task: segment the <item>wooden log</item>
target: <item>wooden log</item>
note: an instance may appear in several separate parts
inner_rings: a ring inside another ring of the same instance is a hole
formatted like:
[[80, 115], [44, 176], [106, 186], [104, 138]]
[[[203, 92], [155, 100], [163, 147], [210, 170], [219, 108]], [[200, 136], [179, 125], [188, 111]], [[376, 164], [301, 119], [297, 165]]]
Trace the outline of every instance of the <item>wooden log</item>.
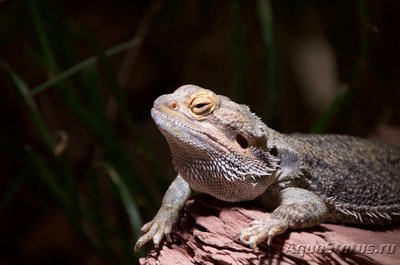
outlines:
[[285, 234], [275, 237], [270, 247], [265, 244], [259, 245], [259, 251], [255, 251], [235, 240], [240, 231], [255, 219], [265, 218], [269, 213], [251, 203], [226, 203], [204, 195], [196, 196], [188, 202], [180, 220], [179, 225], [171, 237], [171, 242], [163, 240], [158, 249], [153, 249], [146, 257], [139, 260], [140, 264], [186, 265], [191, 264], [203, 264], [207, 265], [218, 264], [349, 264], [399, 264], [400, 258], [400, 229], [368, 230], [367, 229], [330, 224], [325, 224], [309, 229], [287, 231]]

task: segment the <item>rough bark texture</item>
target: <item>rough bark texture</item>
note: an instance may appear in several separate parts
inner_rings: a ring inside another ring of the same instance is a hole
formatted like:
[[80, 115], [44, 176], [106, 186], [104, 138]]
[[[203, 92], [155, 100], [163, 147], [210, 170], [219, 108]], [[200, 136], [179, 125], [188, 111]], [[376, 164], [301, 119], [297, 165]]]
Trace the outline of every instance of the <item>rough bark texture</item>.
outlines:
[[188, 202], [180, 220], [179, 228], [173, 233], [171, 242], [163, 241], [158, 249], [150, 252], [147, 257], [140, 259], [140, 264], [175, 264], [204, 264], [208, 265], [217, 264], [362, 264], [399, 264], [400, 256], [400, 231], [399, 227], [383, 230], [369, 230], [362, 228], [348, 227], [340, 225], [324, 224], [313, 228], [300, 231], [290, 231], [273, 239], [272, 248], [261, 244], [258, 253], [234, 240], [235, 236], [254, 219], [261, 219], [268, 215], [263, 209], [255, 207], [248, 203], [235, 204], [225, 203], [204, 195], [196, 197]]

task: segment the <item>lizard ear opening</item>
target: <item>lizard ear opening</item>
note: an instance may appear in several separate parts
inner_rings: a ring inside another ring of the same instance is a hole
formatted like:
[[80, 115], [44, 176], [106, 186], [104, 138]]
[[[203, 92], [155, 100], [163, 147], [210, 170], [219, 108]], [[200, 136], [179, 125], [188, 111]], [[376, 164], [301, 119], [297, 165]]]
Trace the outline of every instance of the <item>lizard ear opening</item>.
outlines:
[[242, 147], [240, 148], [246, 149], [248, 146], [248, 141], [240, 134], [239, 133], [236, 137], [236, 142]]
[[278, 156], [278, 151], [276, 147], [275, 146], [271, 148], [270, 153], [272, 155], [276, 157]]

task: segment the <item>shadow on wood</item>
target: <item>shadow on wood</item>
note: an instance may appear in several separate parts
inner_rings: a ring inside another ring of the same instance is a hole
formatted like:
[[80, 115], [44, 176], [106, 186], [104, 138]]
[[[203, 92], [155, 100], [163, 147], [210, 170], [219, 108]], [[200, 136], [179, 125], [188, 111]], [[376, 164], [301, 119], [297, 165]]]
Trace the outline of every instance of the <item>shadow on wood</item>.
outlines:
[[179, 226], [173, 234], [171, 242], [163, 241], [158, 249], [151, 250], [147, 257], [140, 259], [140, 264], [186, 264], [305, 264], [397, 264], [400, 259], [400, 249], [396, 249], [400, 244], [400, 229], [386, 230], [368, 230], [360, 228], [329, 224], [324, 224], [314, 228], [299, 230], [293, 230], [274, 238], [271, 248], [262, 243], [257, 252], [241, 244], [234, 239], [239, 233], [244, 228], [254, 219], [265, 218], [270, 213], [265, 213], [262, 208], [258, 208], [246, 203], [235, 204], [222, 202], [205, 195], [200, 195], [195, 197], [188, 202], [181, 218]]

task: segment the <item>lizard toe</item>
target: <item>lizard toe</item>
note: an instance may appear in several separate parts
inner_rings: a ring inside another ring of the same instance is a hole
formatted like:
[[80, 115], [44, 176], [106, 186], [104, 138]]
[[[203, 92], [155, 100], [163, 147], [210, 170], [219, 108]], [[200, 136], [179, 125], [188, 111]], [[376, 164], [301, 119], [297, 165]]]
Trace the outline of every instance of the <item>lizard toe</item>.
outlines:
[[136, 251], [137, 251], [149, 241], [152, 239], [153, 239], [153, 243], [155, 241], [154, 238], [158, 229], [158, 223], [153, 220], [154, 221], [152, 221], [144, 225], [141, 230], [142, 234], [138, 240], [137, 241], [134, 248], [136, 253]]
[[268, 239], [267, 243], [271, 246], [272, 238], [276, 235], [281, 234], [286, 231], [288, 226], [283, 220], [272, 218], [261, 220], [256, 220], [250, 223], [249, 227], [246, 228], [241, 231], [239, 238], [242, 244], [249, 245], [252, 249], [257, 250], [257, 245]]
[[148, 222], [142, 226], [142, 228], [140, 230], [142, 234], [147, 233], [150, 229], [153, 223], [153, 221], [149, 221], [151, 222]]
[[173, 211], [167, 211], [159, 212], [152, 221], [148, 222], [141, 228], [142, 236], [140, 237], [135, 245], [135, 252], [148, 242], [151, 240], [157, 248], [161, 241], [164, 236], [169, 240], [173, 227], [176, 223], [179, 217], [178, 213], [172, 210]]
[[158, 247], [159, 244], [164, 236], [166, 237], [167, 241], [169, 241], [171, 240], [170, 235], [171, 234], [173, 225], [167, 222], [165, 223], [158, 224], [157, 230], [156, 231], [153, 236], [153, 241], [154, 245]]

